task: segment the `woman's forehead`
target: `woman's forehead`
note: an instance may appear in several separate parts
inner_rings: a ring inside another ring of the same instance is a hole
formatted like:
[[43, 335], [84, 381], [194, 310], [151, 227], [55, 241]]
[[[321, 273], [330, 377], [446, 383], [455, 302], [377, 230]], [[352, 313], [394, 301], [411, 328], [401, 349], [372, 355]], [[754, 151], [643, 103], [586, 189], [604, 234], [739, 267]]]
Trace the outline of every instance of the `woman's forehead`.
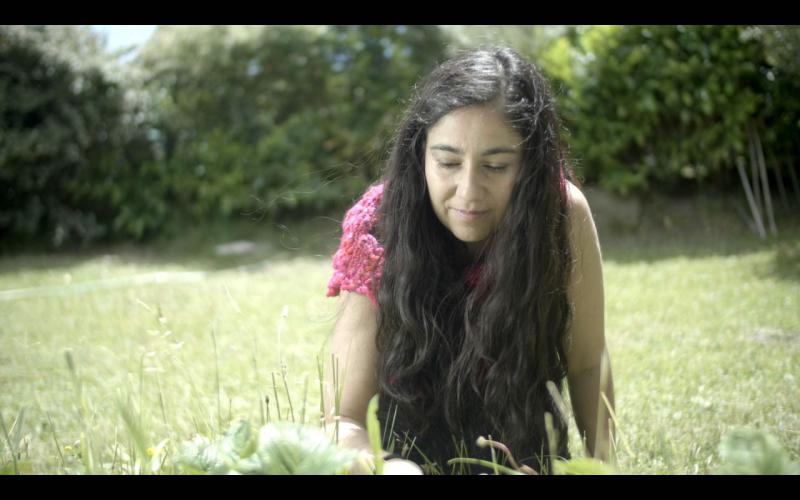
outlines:
[[428, 133], [428, 147], [441, 144], [464, 151], [473, 148], [480, 149], [504, 147], [515, 148], [520, 144], [522, 139], [519, 133], [511, 126], [501, 107], [494, 105], [481, 105], [458, 108], [445, 115], [435, 123]]

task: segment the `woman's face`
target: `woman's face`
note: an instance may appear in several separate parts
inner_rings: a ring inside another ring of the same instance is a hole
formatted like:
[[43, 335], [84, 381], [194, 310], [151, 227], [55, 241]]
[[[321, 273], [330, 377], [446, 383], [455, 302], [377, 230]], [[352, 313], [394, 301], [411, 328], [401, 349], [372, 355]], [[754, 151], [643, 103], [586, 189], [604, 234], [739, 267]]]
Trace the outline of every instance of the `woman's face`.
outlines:
[[522, 137], [508, 123], [498, 104], [491, 103], [484, 105], [459, 108], [442, 117], [428, 132], [425, 156], [425, 175], [431, 202], [436, 215], [443, 225], [451, 231], [455, 237], [466, 243], [471, 253], [475, 252], [491, 235], [505, 214], [520, 167]]

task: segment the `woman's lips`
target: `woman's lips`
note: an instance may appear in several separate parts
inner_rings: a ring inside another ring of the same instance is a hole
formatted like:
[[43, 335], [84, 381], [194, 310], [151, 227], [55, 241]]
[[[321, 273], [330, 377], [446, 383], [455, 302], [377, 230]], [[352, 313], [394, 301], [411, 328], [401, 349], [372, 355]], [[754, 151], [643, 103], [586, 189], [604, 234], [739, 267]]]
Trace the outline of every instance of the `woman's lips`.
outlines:
[[489, 213], [489, 210], [483, 211], [471, 211], [461, 210], [454, 208], [449, 209], [455, 214], [457, 218], [466, 221], [473, 221], [481, 218]]

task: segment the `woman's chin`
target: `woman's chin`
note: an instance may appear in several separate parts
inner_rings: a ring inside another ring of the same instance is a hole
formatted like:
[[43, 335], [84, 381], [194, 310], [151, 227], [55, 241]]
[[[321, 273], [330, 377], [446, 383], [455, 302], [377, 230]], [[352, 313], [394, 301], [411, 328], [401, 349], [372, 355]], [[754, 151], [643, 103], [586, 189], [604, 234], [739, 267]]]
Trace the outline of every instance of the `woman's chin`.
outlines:
[[485, 241], [488, 235], [480, 233], [467, 232], [463, 231], [454, 231], [453, 234], [458, 240], [470, 246], [479, 244]]

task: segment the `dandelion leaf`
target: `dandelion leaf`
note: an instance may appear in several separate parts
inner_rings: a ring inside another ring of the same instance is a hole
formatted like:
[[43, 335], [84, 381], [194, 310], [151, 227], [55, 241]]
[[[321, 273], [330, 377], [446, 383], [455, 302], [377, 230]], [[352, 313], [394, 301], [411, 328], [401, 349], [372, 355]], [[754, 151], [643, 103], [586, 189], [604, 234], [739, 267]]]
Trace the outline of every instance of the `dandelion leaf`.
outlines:
[[246, 474], [316, 475], [339, 474], [346, 472], [351, 466], [356, 453], [335, 446], [325, 434], [315, 427], [300, 424], [280, 422], [263, 426], [259, 432], [257, 449], [255, 453], [237, 465], [235, 473]]
[[185, 444], [178, 462], [186, 473], [225, 474], [243, 475], [249, 474], [310, 475], [341, 474], [350, 469], [356, 453], [335, 446], [325, 434], [315, 427], [285, 422], [272, 423], [261, 427], [257, 434], [253, 432], [248, 422], [241, 421], [232, 425], [224, 435], [212, 442], [201, 436]]
[[242, 420], [232, 424], [226, 433], [214, 442], [210, 442], [205, 438], [201, 436], [186, 444], [178, 462], [182, 466], [191, 470], [202, 471], [209, 474], [225, 474], [231, 471], [242, 457], [253, 453], [255, 446], [255, 440], [249, 422]]

